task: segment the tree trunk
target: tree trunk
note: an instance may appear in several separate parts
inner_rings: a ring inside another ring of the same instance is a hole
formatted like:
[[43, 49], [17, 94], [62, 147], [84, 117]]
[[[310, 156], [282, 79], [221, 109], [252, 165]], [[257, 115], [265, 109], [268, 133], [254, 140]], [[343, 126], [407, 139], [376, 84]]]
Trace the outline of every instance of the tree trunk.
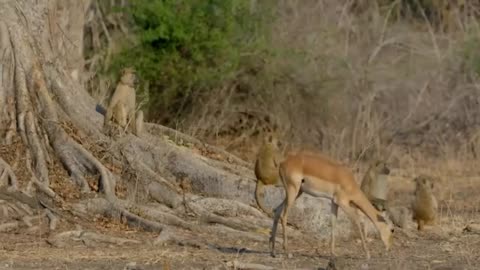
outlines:
[[[83, 57], [83, 28], [86, 14], [91, 4], [91, 0], [55, 0], [49, 1], [5, 0], [0, 2], [0, 47], [1, 51], [0, 74], [0, 187], [0, 198], [7, 201], [12, 209], [19, 203], [31, 210], [27, 211], [15, 210], [16, 214], [25, 217], [38, 216], [49, 220], [49, 230], [53, 230], [58, 219], [62, 222], [78, 223], [97, 213], [151, 231], [160, 231], [168, 225], [192, 231], [209, 231], [209, 222], [220, 223], [235, 229], [242, 238], [246, 233], [271, 224], [270, 220], [253, 207], [254, 180], [250, 164], [224, 151], [167, 128], [151, 124], [146, 125], [146, 132], [141, 138], [128, 134], [119, 138], [110, 138], [102, 133], [103, 116], [95, 111], [95, 102], [82, 85]], [[319, 200], [300, 198], [291, 220], [305, 228], [317, 231], [328, 226], [328, 208], [318, 207]], [[275, 206], [283, 199], [283, 189], [270, 187], [266, 193], [268, 205]], [[179, 137], [191, 147], [184, 147], [175, 140]], [[55, 243], [69, 235], [78, 235], [77, 231], [58, 238]], [[100, 198], [92, 200], [91, 193], [99, 193]], [[227, 220], [221, 216], [236, 216], [234, 220]], [[9, 229], [18, 223], [7, 223]]]

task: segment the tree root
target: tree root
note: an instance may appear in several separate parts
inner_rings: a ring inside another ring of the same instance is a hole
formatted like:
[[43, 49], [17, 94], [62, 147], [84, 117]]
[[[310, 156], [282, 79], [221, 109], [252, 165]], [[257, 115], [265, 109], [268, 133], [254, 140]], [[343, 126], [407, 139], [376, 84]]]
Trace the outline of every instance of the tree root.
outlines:
[[228, 262], [226, 263], [227, 267], [233, 267], [233, 269], [237, 269], [260, 270], [273, 270], [278, 268], [254, 263], [246, 263], [235, 260], [234, 261]]
[[249, 216], [261, 219], [269, 222], [272, 220], [256, 208], [246, 204], [238, 201], [220, 198], [208, 197], [202, 197], [194, 195], [190, 195], [188, 199], [189, 206], [194, 210], [199, 207], [208, 211], [208, 212], [215, 213], [222, 216], [227, 217], [245, 216]]
[[137, 211], [150, 220], [154, 220], [167, 225], [179, 227], [187, 230], [194, 231], [195, 231], [196, 226], [182, 219], [175, 215], [166, 213], [158, 210], [151, 207], [141, 206], [135, 206], [136, 210]]
[[47, 215], [43, 214], [38, 214], [40, 215], [29, 216], [25, 216], [21, 219], [26, 226], [31, 227], [33, 226], [33, 223], [39, 223], [43, 217], [44, 218]]
[[183, 237], [182, 232], [181, 232], [173, 227], [171, 227], [167, 226], [153, 242], [153, 245], [159, 245], [174, 244], [182, 246], [189, 246], [197, 248], [201, 248], [206, 246], [205, 244], [198, 241], [194, 241], [187, 239], [184, 235]]
[[48, 209], [46, 209], [45, 213], [49, 221], [49, 229], [50, 231], [54, 231], [56, 229], [58, 222], [59, 219], [58, 218], [53, 212]]
[[[226, 263], [227, 267], [233, 267], [233, 269], [244, 270], [271, 270], [278, 269], [278, 267], [273, 267], [261, 264], [241, 262], [237, 260], [235, 260]], [[309, 270], [318, 269], [316, 268], [296, 268], [294, 269], [303, 270]]]
[[[32, 209], [41, 209], [41, 206], [37, 200], [31, 197], [30, 197], [19, 191], [12, 191], [5, 187], [1, 187], [0, 190], [0, 199], [3, 200], [7, 201], [13, 204], [17, 203], [21, 203], [26, 205]], [[28, 210], [29, 213], [32, 213], [32, 210]]]
[[20, 223], [18, 221], [14, 221], [12, 222], [11, 222], [0, 224], [0, 232], [6, 232], [11, 231], [20, 227]]
[[134, 214], [127, 210], [129, 204], [118, 199], [113, 202], [102, 198], [97, 198], [80, 203], [85, 206], [86, 206], [84, 210], [88, 213], [96, 213], [113, 219], [120, 220], [126, 222], [129, 226], [133, 227], [137, 227], [142, 229], [146, 231], [156, 232], [160, 232], [166, 227], [158, 222], [148, 220], [138, 215]]
[[200, 220], [203, 222], [210, 223], [216, 223], [221, 224], [234, 229], [247, 232], [250, 231], [260, 231], [264, 228], [247, 223], [249, 222], [244, 222], [237, 219], [231, 218], [225, 218], [214, 214], [210, 214], [206, 213], [205, 214], [201, 216]]
[[18, 181], [13, 171], [9, 165], [1, 158], [0, 159], [0, 186], [6, 185], [14, 189], [18, 189]]
[[[268, 240], [266, 236], [263, 236], [257, 233], [243, 231], [241, 230], [237, 230], [227, 226], [220, 224], [217, 224], [213, 225], [203, 226], [202, 229], [205, 232], [217, 235], [217, 234], [236, 239], [245, 239], [250, 241], [263, 242], [267, 241]], [[280, 239], [278, 237], [275, 242], [280, 243]]]
[[80, 241], [84, 244], [88, 246], [96, 246], [101, 243], [108, 244], [122, 245], [129, 244], [140, 244], [140, 241], [110, 236], [105, 235], [93, 232], [86, 231], [80, 230], [74, 230], [60, 233], [47, 239], [46, 242], [55, 247], [61, 247], [70, 246], [69, 240]]
[[251, 164], [220, 148], [204, 143], [197, 139], [186, 134], [177, 131], [168, 127], [163, 126], [156, 124], [146, 124], [145, 126], [150, 133], [157, 135], [166, 135], [170, 137], [175, 142], [179, 140], [183, 141], [183, 143], [191, 143], [196, 147], [200, 149], [204, 149], [209, 152], [216, 153], [220, 154], [224, 156], [229, 160], [247, 168], [251, 167]]
[[[35, 176], [42, 182], [48, 183], [48, 170], [46, 164], [45, 152], [41, 142], [37, 133], [38, 127], [38, 123], [36, 122], [32, 112], [33, 105], [30, 99], [30, 95], [24, 68], [25, 68], [19, 57], [15, 57], [15, 86], [17, 93], [17, 122], [20, 135], [23, 141], [27, 146], [29, 150], [33, 155], [35, 167]], [[20, 37], [18, 36], [19, 32], [9, 29], [15, 55], [19, 56], [21, 55], [25, 56], [24, 44], [20, 43]]]
[[148, 185], [148, 191], [150, 196], [158, 202], [166, 205], [174, 209], [175, 209], [180, 205], [182, 204], [182, 198], [176, 193], [155, 182], [153, 182]]
[[149, 179], [154, 180], [149, 183], [147, 189], [151, 197], [154, 198], [157, 202], [165, 204], [174, 209], [178, 207], [182, 202], [182, 198], [178, 193], [182, 191], [173, 184], [165, 179], [148, 167], [145, 163], [138, 160], [138, 158], [132, 157], [127, 153], [122, 154], [126, 157], [128, 164], [130, 164], [135, 173], [139, 174], [143, 179]]
[[57, 195], [53, 190], [49, 188], [48, 183], [44, 183], [39, 181], [35, 175], [34, 171], [31, 166], [31, 161], [28, 154], [27, 155], [26, 162], [26, 166], [27, 170], [31, 173], [31, 177], [27, 190], [28, 195], [32, 195], [30, 190], [34, 187], [50, 197], [51, 198], [57, 201], [62, 201], [62, 198]]

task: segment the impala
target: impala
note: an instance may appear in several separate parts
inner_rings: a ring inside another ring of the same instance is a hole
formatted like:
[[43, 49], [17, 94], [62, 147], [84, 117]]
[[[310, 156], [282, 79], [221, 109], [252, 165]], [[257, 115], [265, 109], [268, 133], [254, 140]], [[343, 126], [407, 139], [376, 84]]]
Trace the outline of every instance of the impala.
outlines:
[[384, 215], [373, 207], [354, 179], [354, 176], [348, 168], [336, 162], [321, 154], [316, 154], [311, 152], [299, 151], [301, 152], [291, 153], [279, 164], [279, 171], [280, 177], [286, 192], [286, 198], [275, 210], [275, 214], [272, 227], [270, 241], [271, 255], [275, 257], [275, 238], [279, 219], [281, 220], [283, 233], [283, 249], [287, 254], [287, 237], [286, 228], [288, 212], [298, 197], [304, 192], [313, 196], [326, 198], [331, 201], [331, 254], [335, 257], [335, 228], [338, 210], [339, 205], [357, 227], [360, 233], [362, 244], [368, 260], [371, 256], [367, 248], [364, 232], [360, 223], [360, 212], [364, 213], [375, 226], [378, 231], [387, 251], [389, 250], [393, 242], [393, 225]]

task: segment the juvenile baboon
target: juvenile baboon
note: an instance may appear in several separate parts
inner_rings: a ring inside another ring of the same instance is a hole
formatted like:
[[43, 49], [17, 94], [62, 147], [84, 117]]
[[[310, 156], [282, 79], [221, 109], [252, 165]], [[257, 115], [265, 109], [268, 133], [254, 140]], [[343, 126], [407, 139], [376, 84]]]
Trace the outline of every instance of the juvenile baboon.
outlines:
[[361, 183], [361, 189], [375, 208], [380, 211], [385, 211], [387, 208], [388, 180], [386, 176], [390, 174], [390, 170], [385, 162], [380, 160], [375, 160], [371, 164], [367, 170]]
[[434, 185], [431, 177], [424, 175], [420, 175], [414, 179], [416, 184], [415, 197], [412, 207], [413, 213], [413, 219], [417, 221], [417, 230], [423, 230], [425, 225], [434, 225], [436, 221], [437, 217], [438, 204], [436, 199], [433, 193], [433, 189]]
[[143, 112], [140, 111], [137, 115], [135, 115], [136, 99], [135, 90], [134, 86], [136, 78], [134, 70], [131, 68], [125, 68], [122, 72], [121, 78], [117, 86], [106, 110], [104, 121], [104, 128], [107, 127], [112, 119], [123, 129], [127, 128], [136, 135], [139, 136], [142, 131], [143, 123], [137, 123], [137, 121], [143, 121]]
[[278, 167], [280, 160], [280, 152], [277, 138], [273, 133], [269, 132], [270, 133], [266, 133], [263, 139], [263, 143], [258, 152], [255, 164], [255, 174], [257, 181], [256, 183], [255, 196], [256, 201], [260, 209], [266, 213], [270, 217], [274, 216], [272, 210], [267, 210], [263, 203], [264, 195], [264, 185], [279, 185], [279, 176]]
[[411, 213], [407, 207], [401, 206], [397, 206], [393, 207], [388, 207], [387, 210], [388, 215], [392, 221], [395, 226], [402, 228], [406, 228], [407, 226], [408, 221], [411, 220]]

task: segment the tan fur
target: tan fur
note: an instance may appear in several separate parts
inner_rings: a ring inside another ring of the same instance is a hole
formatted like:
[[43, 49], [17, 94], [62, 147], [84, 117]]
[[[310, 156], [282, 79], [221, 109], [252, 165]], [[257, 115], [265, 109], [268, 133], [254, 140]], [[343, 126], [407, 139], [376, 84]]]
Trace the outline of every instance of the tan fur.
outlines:
[[279, 182], [279, 176], [278, 171], [279, 159], [280, 151], [278, 147], [278, 142], [276, 136], [272, 133], [267, 133], [264, 137], [263, 143], [258, 152], [255, 164], [255, 168], [254, 170], [257, 181], [256, 183], [255, 196], [256, 201], [260, 209], [265, 212], [268, 216], [272, 217], [272, 210], [267, 210], [263, 203], [264, 195], [264, 186], [269, 185], [277, 185]]
[[387, 208], [387, 212], [394, 225], [401, 228], [406, 228], [407, 226], [408, 221], [412, 219], [411, 211], [406, 207], [402, 206], [396, 206], [394, 207], [389, 207]]
[[296, 199], [304, 192], [314, 196], [327, 198], [331, 200], [332, 210], [331, 255], [335, 255], [335, 227], [338, 210], [338, 206], [340, 206], [359, 230], [362, 240], [363, 247], [367, 258], [370, 258], [370, 254], [366, 246], [365, 238], [359, 220], [359, 216], [356, 210], [358, 208], [370, 219], [377, 229], [386, 248], [388, 251], [392, 243], [393, 225], [377, 210], [373, 207], [356, 182], [352, 173], [348, 168], [332, 160], [321, 155], [313, 155], [310, 153], [304, 153], [300, 151], [293, 154], [289, 154], [279, 167], [280, 178], [286, 191], [286, 199], [275, 210], [275, 215], [270, 239], [271, 253], [275, 257], [275, 239], [278, 221], [281, 220], [283, 232], [283, 248], [287, 253], [287, 239], [286, 228], [288, 212], [293, 205]]
[[413, 214], [413, 219], [417, 221], [417, 230], [423, 230], [425, 225], [433, 225], [436, 223], [438, 207], [437, 201], [433, 193], [433, 185], [432, 178], [428, 176], [424, 175], [420, 175], [413, 180], [416, 182], [415, 199], [412, 206]]
[[371, 164], [367, 170], [361, 183], [361, 189], [376, 209], [380, 211], [385, 211], [387, 207], [387, 201], [386, 199], [388, 191], [387, 180], [385, 177], [380, 177], [380, 175], [388, 175], [390, 172], [390, 170], [385, 162], [380, 160], [374, 160]]
[[[107, 108], [104, 120], [104, 127], [108, 126], [111, 120], [117, 123], [123, 129], [127, 128], [136, 135], [138, 136], [142, 130], [136, 130], [143, 128], [143, 114], [135, 116], [136, 98], [134, 85], [136, 77], [133, 69], [129, 68], [125, 68], [122, 72], [121, 78], [116, 88]], [[141, 118], [142, 123], [136, 123]]]

